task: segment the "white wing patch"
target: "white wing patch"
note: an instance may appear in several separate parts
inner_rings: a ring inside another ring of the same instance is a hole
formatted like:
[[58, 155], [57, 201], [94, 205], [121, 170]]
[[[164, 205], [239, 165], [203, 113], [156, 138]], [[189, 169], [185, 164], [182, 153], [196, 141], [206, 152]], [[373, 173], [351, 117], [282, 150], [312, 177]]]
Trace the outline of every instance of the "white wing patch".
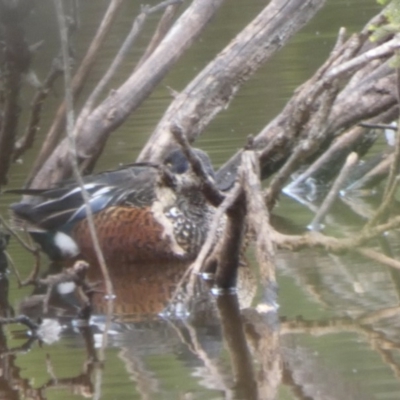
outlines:
[[68, 235], [62, 232], [57, 232], [54, 237], [54, 243], [61, 252], [63, 256], [69, 257], [73, 257], [79, 254], [80, 253], [79, 248], [75, 241]]

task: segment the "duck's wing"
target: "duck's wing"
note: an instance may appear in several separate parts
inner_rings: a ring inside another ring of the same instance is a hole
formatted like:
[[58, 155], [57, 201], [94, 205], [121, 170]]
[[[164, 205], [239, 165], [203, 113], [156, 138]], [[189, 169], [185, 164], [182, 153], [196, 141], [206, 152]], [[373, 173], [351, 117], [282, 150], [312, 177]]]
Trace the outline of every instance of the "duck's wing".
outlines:
[[[38, 197], [38, 202], [23, 202], [15, 203], [10, 206], [17, 226], [21, 226], [24, 221], [30, 224], [24, 226], [29, 230], [40, 230], [67, 229], [72, 224], [87, 217], [87, 209], [83, 199], [82, 188], [71, 182], [67, 182], [50, 189], [39, 190], [23, 189], [11, 192]], [[85, 178], [84, 188], [88, 196], [88, 204], [93, 214], [112, 206], [125, 205], [143, 207], [151, 204], [154, 199], [154, 188], [156, 184], [158, 174], [157, 169], [148, 165], [139, 165], [135, 164], [115, 171], [105, 172], [91, 176]]]

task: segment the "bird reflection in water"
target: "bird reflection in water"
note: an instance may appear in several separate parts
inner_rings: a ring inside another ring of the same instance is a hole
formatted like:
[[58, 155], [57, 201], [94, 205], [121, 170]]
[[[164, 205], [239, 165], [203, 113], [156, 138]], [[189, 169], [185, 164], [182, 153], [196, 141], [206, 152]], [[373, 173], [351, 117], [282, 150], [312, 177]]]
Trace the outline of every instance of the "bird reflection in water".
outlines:
[[[222, 392], [226, 398], [260, 399], [260, 391], [269, 395], [264, 399], [273, 398], [272, 394], [276, 392], [279, 379], [266, 379], [267, 369], [273, 365], [273, 373], [279, 377], [279, 362], [278, 351], [269, 354], [276, 354], [275, 360], [267, 359], [260, 352], [265, 350], [266, 342], [278, 346], [276, 323], [268, 335], [260, 330], [260, 323], [253, 324], [254, 316], [251, 312], [243, 314], [239, 309], [249, 307], [256, 291], [255, 280], [248, 266], [240, 268], [238, 296], [231, 294], [215, 296], [210, 293], [210, 286], [206, 281], [198, 280], [194, 297], [186, 302], [184, 289], [176, 295], [176, 288], [187, 268], [185, 264], [173, 263], [162, 265], [120, 265], [109, 267], [115, 293], [113, 319], [109, 328], [107, 351], [118, 347], [118, 356], [142, 398], [155, 398], [161, 394], [165, 384], [162, 371], [163, 363], [154, 368], [148, 360], [155, 359], [170, 360], [182, 366], [185, 377], [181, 382], [183, 386], [174, 388], [176, 398], [187, 392], [194, 382], [209, 393]], [[97, 360], [95, 348], [100, 345], [105, 322], [105, 314], [109, 301], [105, 299], [103, 288], [100, 283], [93, 297], [93, 312], [90, 328], [79, 332], [84, 336], [90, 368], [85, 369], [85, 390], [87, 396], [95, 385], [88, 384], [88, 373], [93, 378]], [[76, 314], [79, 307], [66, 287], [55, 290], [49, 304], [47, 317], [62, 319]], [[102, 278], [98, 268], [93, 265], [89, 269], [88, 280], [93, 283], [100, 282]], [[254, 359], [258, 359], [258, 367], [265, 371], [262, 375], [263, 384], [257, 380], [254, 368]], [[267, 390], [263, 387], [267, 382], [278, 382]], [[175, 307], [168, 307], [173, 295]], [[53, 264], [50, 269], [53, 273], [59, 266]], [[232, 361], [230, 365], [226, 363], [226, 353]], [[111, 360], [106, 358], [105, 364], [116, 362]], [[22, 304], [25, 313], [34, 309], [26, 309]], [[70, 374], [75, 377], [82, 374]], [[106, 368], [104, 374], [111, 370]]]

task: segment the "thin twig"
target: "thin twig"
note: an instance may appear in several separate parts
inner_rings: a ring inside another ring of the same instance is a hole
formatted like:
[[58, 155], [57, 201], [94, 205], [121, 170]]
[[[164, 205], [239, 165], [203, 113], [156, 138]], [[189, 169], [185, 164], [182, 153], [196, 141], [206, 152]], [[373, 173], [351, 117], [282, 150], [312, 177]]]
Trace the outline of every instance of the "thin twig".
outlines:
[[47, 372], [53, 381], [55, 382], [58, 380], [54, 370], [54, 367], [49, 354], [46, 354], [46, 368]]
[[224, 199], [225, 196], [221, 193], [214, 181], [210, 176], [204, 169], [200, 160], [196, 155], [192, 149], [186, 137], [183, 132], [183, 130], [178, 124], [174, 123], [171, 127], [171, 132], [178, 144], [181, 146], [184, 153], [192, 168], [194, 173], [198, 176], [202, 183], [202, 189], [204, 194], [206, 198], [212, 205], [216, 207], [220, 205]]
[[172, 25], [173, 19], [177, 12], [181, 3], [184, 1], [182, 0], [177, 3], [173, 4], [167, 6], [164, 13], [159, 22], [154, 34], [147, 47], [144, 53], [140, 59], [135, 67], [135, 72], [156, 48], [168, 31]]
[[109, 83], [128, 54], [132, 46], [138, 37], [142, 30], [145, 22], [148, 16], [149, 15], [169, 5], [181, 2], [181, 0], [167, 0], [151, 8], [147, 6], [143, 7], [141, 12], [134, 20], [131, 30], [117, 53], [108, 69], [86, 101], [77, 119], [75, 126], [73, 135], [77, 136], [92, 111], [105, 88]]
[[398, 130], [397, 126], [392, 125], [388, 124], [369, 123], [364, 122], [358, 124], [359, 126], [371, 129], [375, 129], [390, 130], [396, 131]]
[[[305, 158], [311, 154], [318, 148], [320, 143], [324, 140], [327, 129], [326, 121], [330, 114], [332, 106], [338, 92], [338, 83], [334, 80], [326, 84], [324, 93], [321, 96], [318, 112], [311, 119], [303, 120], [298, 128], [299, 130], [298, 137], [306, 132], [305, 137], [301, 139], [291, 155], [272, 180], [265, 194], [267, 206], [271, 210], [275, 203], [278, 196], [281, 191], [284, 184], [299, 165]], [[302, 96], [310, 90], [306, 89]], [[305, 97], [302, 101], [307, 101]], [[311, 86], [311, 92], [314, 90]]]
[[[79, 67], [76, 72], [72, 81], [72, 90], [75, 98], [80, 94], [87, 77], [106, 38], [111, 28], [117, 14], [124, 1], [122, 0], [111, 0], [98, 29]], [[47, 134], [46, 139], [36, 159], [30, 175], [28, 179], [28, 183], [33, 179], [45, 161], [53, 151], [59, 140], [65, 126], [66, 103], [64, 101], [58, 109], [51, 127]]]
[[343, 47], [346, 41], [346, 29], [343, 27], [342, 26], [339, 30], [338, 37], [337, 36], [336, 42], [331, 52], [331, 54], [338, 53], [338, 55], [340, 51]]
[[149, 15], [173, 4], [182, 2], [182, 0], [167, 0], [154, 7], [143, 7], [141, 12], [134, 20], [131, 30], [113, 60], [110, 66], [87, 100], [77, 121], [75, 135], [79, 130], [80, 126], [85, 122], [86, 118], [92, 110], [96, 101], [98, 100], [101, 94], [114, 75], [116, 71], [128, 54], [134, 42], [135, 42], [143, 28], [145, 22], [148, 16]]
[[[399, 169], [400, 163], [400, 127], [398, 122], [398, 128], [397, 132], [395, 148], [393, 161], [392, 161], [386, 186], [384, 192], [384, 198], [388, 196], [389, 193], [393, 191], [393, 186], [397, 186], [395, 181]], [[400, 105], [400, 69], [397, 69], [396, 72], [397, 94], [397, 99]]]
[[40, 252], [38, 247], [33, 247], [26, 243], [15, 231], [4, 219], [0, 214], [0, 222], [11, 235], [18, 241], [20, 245], [26, 249], [28, 251], [36, 255]]
[[400, 228], [400, 217], [398, 216], [391, 219], [389, 222], [369, 228], [364, 227], [360, 232], [350, 237], [340, 239], [326, 236], [318, 232], [313, 232], [302, 235], [285, 235], [275, 231], [273, 233], [273, 239], [278, 247], [292, 250], [299, 250], [306, 247], [309, 248], [324, 248], [326, 251], [334, 253], [342, 253], [348, 251], [354, 251], [359, 247], [378, 236], [388, 231]]
[[[389, 210], [394, 200], [397, 190], [399, 183], [399, 179], [397, 176], [399, 170], [400, 164], [400, 126], [398, 122], [397, 127], [398, 125], [395, 148], [390, 165], [389, 175], [385, 187], [381, 204], [373, 217], [368, 223], [366, 227], [371, 227], [381, 220]], [[400, 103], [400, 69], [396, 69], [397, 94], [397, 98]]]
[[393, 118], [393, 115], [398, 115], [397, 106], [390, 107], [390, 109], [376, 117], [370, 119], [370, 123], [361, 123], [357, 126], [344, 133], [333, 142], [326, 151], [292, 182], [286, 186], [285, 191], [290, 193], [320, 170], [322, 170], [337, 159], [338, 154], [342, 154], [345, 148], [348, 148], [355, 145], [365, 133], [365, 130], [360, 127], [369, 128], [380, 127], [376, 122], [384, 120], [389, 120]]
[[29, 317], [24, 315], [20, 315], [20, 316], [9, 318], [0, 318], [0, 325], [18, 323], [22, 324], [26, 326], [33, 331], [38, 331], [36, 330], [40, 327], [38, 325], [32, 321]]
[[336, 67], [331, 69], [326, 76], [326, 79], [331, 80], [339, 77], [346, 73], [350, 72], [355, 69], [375, 59], [380, 58], [387, 57], [392, 55], [394, 51], [400, 48], [400, 37], [396, 35], [393, 39], [352, 59], [348, 61], [343, 63]]
[[383, 254], [373, 250], [369, 248], [359, 248], [355, 250], [363, 256], [374, 261], [388, 266], [395, 269], [400, 270], [400, 262], [394, 259]]
[[375, 166], [367, 172], [364, 176], [348, 186], [345, 191], [349, 192], [359, 190], [368, 187], [368, 185], [371, 185], [371, 182], [376, 182], [381, 181], [387, 177], [391, 164], [393, 160], [394, 156], [393, 154], [383, 153], [381, 161]]
[[5, 254], [8, 261], [11, 266], [12, 270], [16, 276], [19, 287], [22, 287], [22, 280], [18, 270], [12, 258], [8, 253], [7, 251], [4, 251], [4, 255]]
[[99, 98], [104, 89], [108, 84], [127, 55], [131, 47], [137, 38], [142, 29], [147, 16], [147, 12], [142, 12], [135, 18], [131, 29], [129, 33], [105, 74], [94, 89], [86, 101], [78, 118], [75, 129], [75, 136], [79, 130], [79, 129], [85, 121], [87, 117], [93, 109], [96, 102]]
[[74, 121], [73, 98], [71, 80], [70, 62], [68, 51], [69, 47], [68, 40], [67, 28], [61, 0], [54, 0], [59, 25], [61, 40], [61, 45], [64, 68], [65, 92], [65, 100], [67, 112], [67, 136], [70, 144], [69, 149], [71, 162], [74, 176], [80, 186], [82, 195], [85, 205], [85, 210], [87, 215], [88, 225], [93, 245], [105, 282], [106, 294], [111, 301], [114, 292], [104, 257], [101, 249], [93, 219], [92, 211], [89, 202], [89, 196], [84, 186], [84, 182], [80, 173], [77, 158], [77, 152], [74, 129]]
[[57, 59], [53, 61], [51, 69], [43, 84], [34, 96], [32, 103], [30, 117], [25, 133], [15, 144], [13, 158], [14, 161], [23, 155], [25, 151], [31, 148], [34, 142], [36, 134], [39, 131], [41, 114], [43, 104], [50, 90], [57, 78], [61, 75], [62, 71], [59, 65], [59, 61]]
[[217, 209], [214, 215], [205, 241], [196, 259], [189, 267], [178, 283], [173, 295], [171, 297], [170, 304], [172, 304], [181, 292], [183, 287], [184, 287], [188, 281], [187, 290], [187, 299], [191, 299], [194, 294], [196, 280], [202, 269], [205, 261], [217, 243], [221, 228], [225, 224], [222, 222], [225, 215], [226, 211], [234, 202], [241, 192], [241, 187], [239, 183], [236, 183], [225, 199]]
[[343, 183], [347, 178], [350, 171], [357, 162], [358, 161], [358, 157], [357, 153], [353, 152], [347, 156], [346, 161], [341, 170], [339, 174], [324, 200], [309, 226], [308, 226], [310, 230], [318, 231], [322, 229], [322, 225], [321, 223], [336, 199], [339, 192], [343, 185]]

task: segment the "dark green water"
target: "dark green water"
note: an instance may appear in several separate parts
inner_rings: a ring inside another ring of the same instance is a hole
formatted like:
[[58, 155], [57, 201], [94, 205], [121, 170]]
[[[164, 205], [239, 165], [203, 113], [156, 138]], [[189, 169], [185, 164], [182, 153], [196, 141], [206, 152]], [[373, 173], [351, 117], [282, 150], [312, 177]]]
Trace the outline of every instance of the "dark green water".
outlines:
[[[261, 334], [282, 357], [283, 379], [278, 386], [276, 399], [398, 399], [400, 395], [400, 334], [400, 312], [396, 276], [386, 268], [353, 256], [339, 257], [309, 251], [296, 254], [281, 252], [278, 256], [279, 309], [280, 325], [272, 318], [270, 331]], [[234, 331], [229, 325], [235, 308], [228, 304], [202, 304], [190, 317], [170, 318], [167, 313], [148, 319], [122, 317], [110, 328], [103, 367], [87, 365], [87, 345], [81, 332], [68, 318], [60, 319], [63, 327], [57, 341], [39, 347], [36, 343], [29, 352], [1, 358], [0, 381], [0, 398], [80, 399], [86, 397], [109, 399], [217, 399], [251, 398], [251, 390], [244, 384], [235, 385], [245, 374], [236, 370], [237, 365], [245, 365], [246, 358], [233, 343]], [[256, 134], [280, 111], [295, 89], [315, 71], [329, 53], [340, 27], [345, 26], [350, 33], [359, 30], [379, 8], [373, 0], [329, 0], [325, 9], [243, 87], [227, 109], [219, 114], [206, 130], [197, 145], [209, 153], [215, 165], [219, 166], [243, 144], [249, 134]], [[179, 92], [265, 5], [263, 1], [231, 0], [225, 4], [202, 37], [168, 75], [153, 94], [112, 136], [96, 170], [111, 168], [134, 160], [171, 101], [168, 86]], [[160, 312], [152, 291], [160, 283], [145, 276], [141, 284], [134, 286], [139, 278], [122, 272], [115, 278], [120, 290], [117, 310], [121, 315], [136, 312], [138, 308]], [[43, 78], [58, 46], [58, 39], [50, 1], [43, 1], [37, 6], [41, 8], [31, 19], [30, 36], [32, 42], [46, 37], [46, 50], [37, 67], [38, 78]], [[139, 2], [127, 2], [88, 83], [88, 89], [100, 77], [138, 10]], [[276, 387], [274, 371], [267, 371], [258, 358], [262, 352], [248, 329], [246, 334], [259, 386]], [[106, 2], [83, 2], [82, 34], [86, 39], [92, 35]], [[142, 37], [110, 88], [122, 81], [133, 67], [157, 22], [156, 16], [150, 18]], [[303, 226], [311, 222], [311, 211], [284, 197], [276, 211]], [[10, 180], [12, 187], [20, 187], [36, 155], [36, 146], [11, 171]], [[8, 250], [22, 274], [26, 275], [35, 261], [13, 240]], [[246, 280], [240, 297], [243, 306], [257, 306], [262, 295], [253, 280]], [[31, 292], [31, 288], [18, 289], [15, 277], [10, 273], [10, 304], [17, 310], [23, 298]], [[45, 134], [54, 110], [62, 96], [61, 88], [52, 94], [41, 132]], [[15, 327], [5, 328], [8, 349], [23, 345], [26, 338], [15, 337]], [[100, 307], [95, 320], [99, 330], [94, 336], [95, 349], [102, 343], [101, 328], [104, 321]], [[1, 196], [0, 207], [4, 214], [13, 197]], [[83, 53], [86, 43], [81, 39], [77, 44], [77, 54]], [[262, 358], [266, 364], [276, 359], [267, 351]], [[23, 100], [28, 104], [31, 95], [27, 92]], [[272, 346], [279, 334], [280, 344]], [[342, 229], [340, 220], [334, 229]], [[55, 312], [66, 309], [60, 305]], [[73, 307], [66, 315], [73, 314]]]

